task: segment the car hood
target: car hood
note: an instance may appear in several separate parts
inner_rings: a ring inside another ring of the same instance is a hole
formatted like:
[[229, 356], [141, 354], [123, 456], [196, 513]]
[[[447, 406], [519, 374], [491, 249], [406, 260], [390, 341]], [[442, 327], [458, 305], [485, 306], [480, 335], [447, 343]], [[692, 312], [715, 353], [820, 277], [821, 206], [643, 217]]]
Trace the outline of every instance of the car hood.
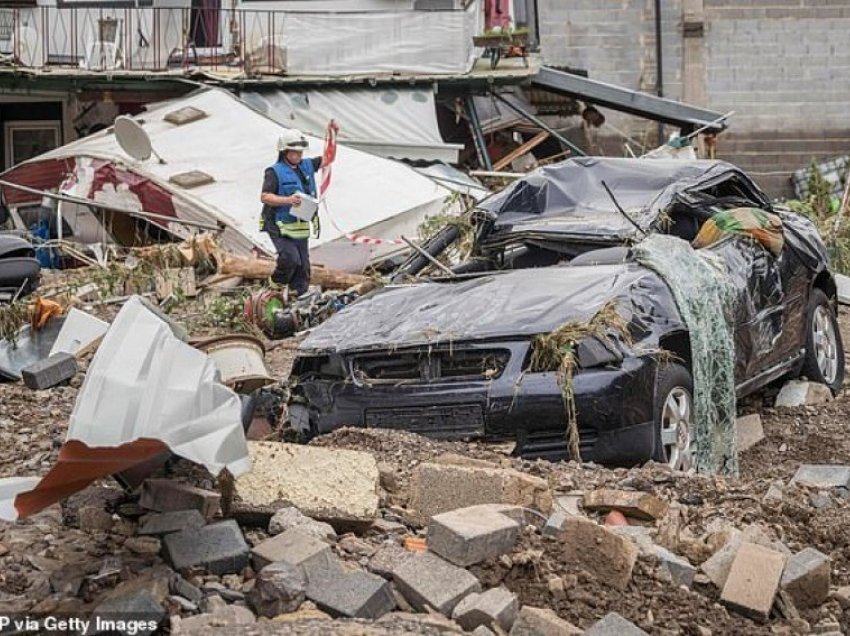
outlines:
[[412, 285], [387, 287], [352, 304], [312, 331], [299, 347], [301, 354], [312, 354], [418, 346], [461, 341], [527, 337], [552, 331], [569, 320], [587, 321], [611, 300], [630, 309], [634, 302], [628, 291], [641, 279], [648, 276], [657, 280], [654, 274], [635, 263], [623, 264], [588, 266], [563, 266], [512, 271], [453, 282], [430, 281]]

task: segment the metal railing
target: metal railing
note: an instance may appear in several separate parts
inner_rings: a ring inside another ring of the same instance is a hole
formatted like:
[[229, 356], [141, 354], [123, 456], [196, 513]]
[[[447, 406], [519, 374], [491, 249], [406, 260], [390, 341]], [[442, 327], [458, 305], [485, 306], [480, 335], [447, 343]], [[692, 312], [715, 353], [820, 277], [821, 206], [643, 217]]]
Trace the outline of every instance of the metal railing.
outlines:
[[60, 67], [90, 70], [164, 71], [190, 67], [272, 73], [286, 71], [283, 41], [284, 12], [217, 9], [150, 7], [125, 8], [71, 7], [44, 7], [0, 9], [0, 63], [32, 68]]

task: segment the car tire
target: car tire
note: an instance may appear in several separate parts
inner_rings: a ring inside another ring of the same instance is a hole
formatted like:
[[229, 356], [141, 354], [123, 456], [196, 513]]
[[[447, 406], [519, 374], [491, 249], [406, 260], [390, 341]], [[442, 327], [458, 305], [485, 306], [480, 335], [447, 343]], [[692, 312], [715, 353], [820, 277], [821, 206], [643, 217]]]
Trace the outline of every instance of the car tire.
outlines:
[[822, 290], [816, 288], [811, 291], [807, 312], [805, 354], [801, 374], [811, 381], [827, 385], [834, 393], [843, 386], [845, 356], [840, 332], [834, 308], [828, 297]]
[[674, 470], [688, 471], [694, 468], [695, 455], [693, 381], [690, 371], [681, 363], [667, 363], [660, 366], [656, 375], [653, 410], [654, 418], [655, 444], [654, 460], [670, 465]]

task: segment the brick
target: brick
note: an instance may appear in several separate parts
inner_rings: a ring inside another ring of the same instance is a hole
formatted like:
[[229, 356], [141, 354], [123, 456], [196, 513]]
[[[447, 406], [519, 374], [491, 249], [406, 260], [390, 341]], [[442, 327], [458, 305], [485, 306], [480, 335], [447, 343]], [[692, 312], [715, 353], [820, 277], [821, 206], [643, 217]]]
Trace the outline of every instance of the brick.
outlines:
[[807, 405], [814, 405], [823, 404], [832, 401], [833, 397], [831, 390], [825, 385], [817, 383], [799, 380], [791, 380], [784, 385], [777, 396], [775, 403], [776, 407], [792, 408]]
[[809, 547], [792, 556], [787, 563], [781, 579], [781, 588], [789, 593], [798, 609], [805, 609], [818, 606], [825, 602], [830, 592], [831, 578], [831, 567], [830, 558], [825, 554], [813, 548]]
[[584, 632], [585, 636], [648, 636], [647, 632], [644, 631], [632, 623], [615, 612], [611, 612], [597, 622]]
[[553, 505], [552, 494], [546, 481], [514, 470], [429, 463], [422, 463], [414, 470], [411, 480], [411, 507], [423, 522], [436, 515], [456, 509], [475, 505], [500, 503], [537, 509], [547, 513], [551, 511]]
[[322, 569], [330, 567], [334, 560], [330, 546], [325, 542], [297, 528], [293, 528], [283, 533], [257, 544], [251, 552], [254, 569], [258, 571], [273, 562], [284, 561], [294, 565], [302, 566], [307, 574], [315, 568]]
[[263, 507], [285, 502], [297, 508], [304, 514], [316, 519], [331, 521], [370, 522], [378, 515], [378, 469], [375, 457], [366, 452], [271, 442], [247, 442], [253, 470], [236, 479], [236, 491], [245, 503]]
[[326, 541], [336, 541], [337, 535], [332, 526], [328, 523], [317, 521], [305, 515], [295, 507], [285, 507], [275, 512], [269, 523], [269, 534], [274, 536], [292, 528], [297, 527], [306, 532]]
[[511, 551], [519, 534], [520, 525], [505, 515], [485, 506], [473, 506], [441, 514], [433, 517], [428, 528], [428, 545], [429, 549], [454, 564], [464, 567], [478, 563], [487, 559], [494, 558]]
[[567, 519], [560, 537], [563, 544], [564, 557], [567, 562], [588, 571], [604, 583], [617, 589], [624, 590], [628, 584], [638, 555], [638, 548], [633, 542], [589, 520], [578, 517], [572, 517]]
[[341, 572], [326, 568], [314, 571], [308, 577], [307, 595], [319, 608], [334, 617], [342, 617], [368, 619], [374, 620], [393, 610], [396, 605], [390, 582], [379, 576], [363, 571]]
[[778, 590], [787, 557], [781, 553], [750, 542], [743, 542], [735, 557], [721, 595], [721, 602], [738, 612], [753, 619], [766, 621]]
[[205, 519], [197, 509], [188, 510], [172, 511], [148, 515], [143, 519], [138, 532], [141, 535], [150, 535], [159, 536], [185, 530], [202, 528], [206, 523]]
[[630, 517], [646, 520], [656, 520], [665, 516], [669, 507], [667, 503], [652, 494], [639, 491], [631, 491], [608, 489], [599, 489], [586, 494], [583, 501], [583, 508], [587, 510], [606, 512], [612, 510], [617, 510]]
[[402, 563], [393, 572], [393, 578], [397, 588], [408, 602], [419, 611], [425, 611], [429, 607], [449, 617], [459, 601], [472, 592], [480, 592], [481, 586], [477, 578], [467, 571], [452, 564], [433, 554], [427, 553], [418, 554]]
[[50, 388], [73, 378], [76, 374], [78, 369], [76, 359], [73, 355], [66, 353], [57, 353], [22, 369], [21, 374], [24, 384], [32, 390], [41, 390]]
[[826, 489], [836, 487], [850, 488], [850, 466], [840, 465], [824, 465], [802, 464], [795, 474], [790, 483]]
[[167, 479], [149, 479], [144, 482], [139, 503], [141, 507], [158, 512], [167, 512], [197, 509], [205, 519], [212, 519], [219, 510], [221, 497], [218, 493], [194, 487]]
[[559, 617], [551, 609], [537, 608], [529, 606], [523, 606], [520, 610], [517, 618], [510, 632], [510, 636], [579, 636], [583, 631]]
[[761, 418], [759, 414], [750, 414], [736, 419], [736, 431], [738, 452], [742, 452], [750, 449], [765, 438]]
[[284, 562], [276, 562], [265, 567], [258, 572], [253, 586], [246, 596], [247, 602], [257, 615], [272, 618], [281, 614], [293, 612], [297, 610], [306, 598], [307, 581], [302, 568], [296, 565]]
[[453, 611], [452, 617], [465, 631], [471, 631], [481, 626], [487, 626], [495, 623], [505, 631], [510, 630], [516, 620], [518, 609], [518, 601], [516, 595], [503, 587], [497, 587], [482, 593], [474, 593], [470, 594], [459, 602]]
[[227, 520], [195, 529], [191, 529], [165, 535], [164, 540], [165, 551], [175, 570], [184, 570], [195, 567], [202, 567], [214, 574], [220, 575], [240, 572], [249, 563], [249, 548], [237, 523], [233, 520]]

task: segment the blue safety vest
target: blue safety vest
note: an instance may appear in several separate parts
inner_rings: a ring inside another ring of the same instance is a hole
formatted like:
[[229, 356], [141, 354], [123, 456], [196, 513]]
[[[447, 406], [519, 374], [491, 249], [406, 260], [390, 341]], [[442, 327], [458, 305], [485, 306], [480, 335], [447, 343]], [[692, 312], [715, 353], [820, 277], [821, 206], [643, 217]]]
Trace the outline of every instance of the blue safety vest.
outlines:
[[[278, 188], [277, 195], [282, 196], [291, 196], [299, 191], [314, 197], [316, 192], [315, 176], [312, 159], [304, 158], [300, 164], [301, 170], [307, 178], [309, 186], [309, 190], [305, 192], [302, 180], [293, 168], [285, 162], [277, 162], [272, 166], [278, 181]], [[299, 219], [290, 214], [291, 205], [273, 208], [274, 220], [282, 235], [292, 238], [309, 238], [310, 230], [310, 224]]]

